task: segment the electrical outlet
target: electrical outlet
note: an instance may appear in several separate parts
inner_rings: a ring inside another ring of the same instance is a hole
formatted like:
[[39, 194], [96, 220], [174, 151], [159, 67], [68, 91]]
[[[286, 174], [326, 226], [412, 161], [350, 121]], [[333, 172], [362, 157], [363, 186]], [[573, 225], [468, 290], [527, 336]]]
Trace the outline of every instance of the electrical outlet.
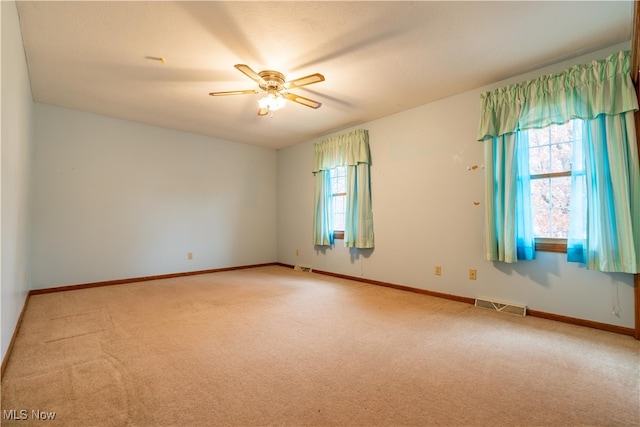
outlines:
[[476, 269], [470, 269], [469, 272], [469, 279], [472, 280], [476, 280], [477, 278], [477, 273]]
[[437, 265], [436, 267], [435, 265], [435, 275], [441, 275], [441, 266]]
[[296, 256], [299, 256], [299, 249], [296, 249]]
[[192, 260], [193, 258], [193, 254], [192, 252], [188, 252], [187, 256], [188, 260]]

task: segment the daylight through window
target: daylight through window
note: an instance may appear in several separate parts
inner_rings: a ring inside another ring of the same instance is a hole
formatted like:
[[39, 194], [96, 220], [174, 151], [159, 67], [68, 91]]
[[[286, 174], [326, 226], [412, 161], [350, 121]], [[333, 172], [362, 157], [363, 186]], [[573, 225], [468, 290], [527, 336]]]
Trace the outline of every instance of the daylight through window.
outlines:
[[531, 184], [531, 198], [535, 238], [567, 239], [569, 227], [569, 216], [571, 189], [572, 149], [575, 141], [582, 137], [581, 133], [582, 125], [581, 120], [573, 120], [561, 125], [554, 125], [541, 129], [528, 130], [529, 146], [529, 161]]
[[330, 170], [331, 188], [331, 193], [333, 201], [333, 210], [334, 238], [343, 238], [345, 229], [346, 207], [346, 179], [347, 167], [337, 167]]

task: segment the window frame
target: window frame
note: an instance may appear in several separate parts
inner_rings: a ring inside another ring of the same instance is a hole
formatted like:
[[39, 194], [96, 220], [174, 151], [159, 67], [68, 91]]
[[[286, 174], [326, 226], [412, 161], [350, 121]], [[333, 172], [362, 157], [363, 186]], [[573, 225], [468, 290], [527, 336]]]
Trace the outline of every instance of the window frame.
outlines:
[[559, 238], [542, 238], [538, 237], [534, 239], [535, 241], [535, 251], [545, 252], [567, 253], [567, 239]]
[[[567, 253], [567, 238], [539, 237], [535, 237], [534, 239], [536, 251], [562, 253]], [[571, 168], [571, 170], [558, 172], [551, 172], [535, 174], [530, 174], [529, 178], [530, 180], [541, 179], [550, 179], [567, 177], [571, 178], [573, 171]], [[572, 144], [576, 141], [572, 139]], [[528, 149], [532, 149], [530, 145]], [[546, 128], [553, 126], [555, 125], [551, 125]]]
[[[337, 166], [330, 170], [330, 180], [334, 181], [333, 180], [340, 177], [346, 177], [348, 171], [346, 166]], [[333, 232], [334, 239], [344, 240], [344, 236], [345, 232], [344, 230], [340, 230], [334, 229]], [[344, 192], [331, 193], [331, 198], [338, 196], [345, 196], [345, 203], [347, 194], [346, 187]], [[344, 169], [344, 175], [337, 175], [335, 178], [332, 174], [333, 171], [341, 168]], [[335, 203], [332, 203], [332, 210], [331, 215], [335, 215]], [[333, 184], [332, 187], [333, 189]]]
[[[567, 238], [538, 237], [534, 237], [536, 251], [548, 252], [565, 253], [567, 252]], [[538, 179], [543, 179], [565, 177], [571, 177], [572, 171], [564, 171], [562, 172], [555, 172], [529, 175], [531, 180]]]

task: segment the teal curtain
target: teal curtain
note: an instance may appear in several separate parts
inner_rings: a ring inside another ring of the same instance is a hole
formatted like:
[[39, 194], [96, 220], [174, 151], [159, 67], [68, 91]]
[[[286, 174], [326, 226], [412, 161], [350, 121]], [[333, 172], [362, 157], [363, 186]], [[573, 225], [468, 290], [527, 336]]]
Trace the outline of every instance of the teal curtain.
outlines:
[[515, 174], [516, 178], [516, 259], [530, 260], [535, 258], [535, 240], [531, 207], [531, 195], [529, 165], [529, 142], [528, 133], [519, 131], [516, 135], [516, 155], [515, 160], [517, 165]]
[[346, 212], [344, 242], [346, 247], [365, 248], [373, 248], [374, 244], [373, 221], [371, 199], [370, 180], [370, 169], [368, 163], [358, 163], [360, 164], [348, 166], [347, 171], [347, 185]]
[[485, 236], [484, 247], [486, 259], [508, 262], [515, 262], [520, 259], [535, 259], [535, 242], [531, 217], [530, 182], [528, 171], [528, 138], [526, 133], [509, 133], [491, 139], [485, 143], [485, 171], [486, 175], [485, 186], [485, 218], [491, 218], [493, 221], [485, 221]]
[[332, 199], [331, 195], [330, 170], [320, 170], [316, 172], [315, 193], [314, 228], [314, 245], [332, 245], [334, 242], [334, 233], [331, 214], [332, 210]]
[[[526, 225], [513, 231], [498, 233], [491, 230], [510, 230], [516, 227], [521, 218], [525, 223], [528, 208], [525, 197], [503, 197], [504, 188], [512, 186], [514, 177], [521, 176], [525, 166], [517, 142], [526, 130], [564, 123], [575, 118], [584, 119], [583, 144], [574, 152], [571, 221], [568, 242], [568, 260], [586, 263], [587, 268], [609, 271], [636, 273], [640, 264], [640, 169], [638, 163], [637, 144], [632, 113], [638, 109], [638, 103], [630, 76], [630, 51], [621, 51], [605, 59], [572, 67], [559, 74], [543, 76], [537, 79], [487, 92], [481, 96], [482, 111], [478, 133], [478, 140], [494, 146], [501, 140], [514, 145], [514, 153], [502, 150], [508, 157], [502, 158], [498, 150], [485, 148], [485, 163], [494, 165], [486, 168], [486, 194], [487, 208], [485, 222], [485, 256], [491, 260], [514, 261], [512, 246], [516, 248], [516, 259], [530, 259], [524, 246], [521, 254], [518, 248], [521, 242], [527, 245]], [[521, 212], [515, 225], [502, 213]], [[503, 247], [510, 253], [503, 256], [491, 247]], [[519, 191], [527, 191], [524, 177]], [[500, 168], [514, 169], [496, 174]], [[502, 179], [510, 182], [495, 183]], [[512, 139], [507, 135], [517, 135]]]
[[586, 254], [587, 222], [587, 187], [584, 148], [583, 138], [579, 138], [573, 142], [572, 153], [572, 164], [571, 185], [570, 208], [570, 216], [567, 243], [567, 260], [571, 262], [580, 262], [584, 263], [587, 258]]
[[347, 177], [346, 218], [344, 244], [348, 247], [361, 248], [374, 248], [373, 218], [371, 198], [370, 169], [371, 161], [367, 130], [361, 129], [326, 139], [314, 145], [314, 153], [313, 172], [316, 178], [315, 194], [314, 245], [332, 245], [334, 241], [331, 219], [331, 201], [329, 175], [329, 171], [335, 167], [347, 166]]
[[[587, 220], [581, 228], [571, 228], [569, 260], [586, 264], [587, 268], [608, 272], [617, 272], [638, 273], [640, 265], [640, 176], [638, 154], [635, 142], [635, 128], [633, 112], [627, 112], [616, 116], [600, 115], [584, 123], [583, 132], [584, 137], [583, 146], [584, 184], [577, 187], [577, 203], [581, 203], [586, 199]], [[585, 194], [579, 194], [579, 189], [585, 187]]]

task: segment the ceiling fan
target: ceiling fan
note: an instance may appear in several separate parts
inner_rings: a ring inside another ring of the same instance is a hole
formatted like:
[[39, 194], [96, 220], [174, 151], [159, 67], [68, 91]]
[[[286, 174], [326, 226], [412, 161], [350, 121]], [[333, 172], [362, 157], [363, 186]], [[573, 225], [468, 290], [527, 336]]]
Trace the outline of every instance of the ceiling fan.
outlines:
[[259, 107], [258, 116], [266, 116], [271, 112], [279, 109], [283, 107], [287, 100], [292, 101], [311, 108], [318, 109], [322, 105], [320, 102], [288, 92], [288, 90], [324, 81], [324, 75], [317, 73], [289, 81], [286, 81], [285, 77], [281, 72], [269, 70], [261, 71], [257, 73], [247, 65], [243, 64], [236, 64], [234, 67], [240, 71], [258, 84], [260, 90], [243, 90], [219, 92], [212, 92], [208, 95], [215, 96], [237, 95], [248, 94], [257, 94], [261, 92], [266, 92], [266, 95], [258, 101]]

